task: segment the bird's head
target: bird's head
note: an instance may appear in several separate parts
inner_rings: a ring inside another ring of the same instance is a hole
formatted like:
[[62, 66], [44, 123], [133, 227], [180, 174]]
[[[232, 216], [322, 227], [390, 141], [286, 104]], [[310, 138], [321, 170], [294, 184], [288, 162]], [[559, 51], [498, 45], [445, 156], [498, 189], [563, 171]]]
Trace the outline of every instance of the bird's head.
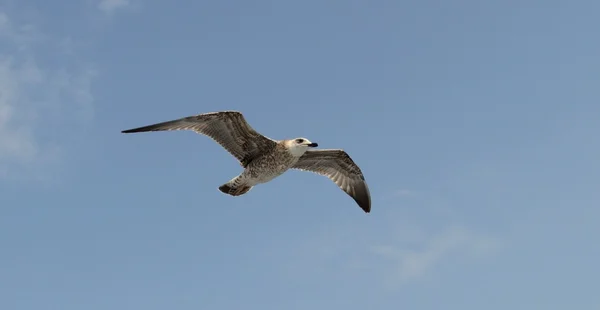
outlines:
[[309, 140], [305, 138], [300, 137], [298, 138], [293, 139], [289, 140], [286, 140], [285, 145], [288, 149], [294, 156], [299, 157], [303, 155], [306, 151], [309, 148], [313, 147], [317, 147], [319, 145], [316, 143], [314, 143]]

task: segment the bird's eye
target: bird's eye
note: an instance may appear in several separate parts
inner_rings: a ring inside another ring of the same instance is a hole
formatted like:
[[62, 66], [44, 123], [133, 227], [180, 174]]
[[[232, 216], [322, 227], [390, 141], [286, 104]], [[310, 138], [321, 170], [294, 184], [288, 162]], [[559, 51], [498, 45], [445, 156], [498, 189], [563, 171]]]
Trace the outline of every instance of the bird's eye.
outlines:
[[296, 143], [303, 143], [304, 141], [304, 139], [296, 139]]

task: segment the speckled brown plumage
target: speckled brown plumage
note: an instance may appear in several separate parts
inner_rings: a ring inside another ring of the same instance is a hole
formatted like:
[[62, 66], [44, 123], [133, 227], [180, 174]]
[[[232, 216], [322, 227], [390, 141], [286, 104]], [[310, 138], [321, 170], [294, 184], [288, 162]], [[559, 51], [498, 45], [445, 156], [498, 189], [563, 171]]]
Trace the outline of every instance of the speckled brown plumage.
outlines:
[[224, 111], [201, 114], [122, 131], [124, 133], [173, 130], [191, 130], [209, 137], [217, 142], [236, 158], [245, 169], [242, 173], [219, 187], [221, 192], [234, 196], [240, 196], [250, 191], [255, 185], [268, 182], [292, 168], [316, 173], [327, 177], [333, 181], [336, 185], [353, 198], [364, 212], [369, 213], [371, 209], [371, 202], [370, 193], [362, 172], [346, 152], [340, 149], [320, 150], [308, 150], [307, 147], [314, 147], [318, 145], [303, 138], [287, 140], [273, 140], [262, 135], [253, 129], [246, 121], [243, 115], [236, 111]]
[[277, 142], [264, 136], [255, 131], [246, 121], [244, 117], [240, 112], [234, 111], [224, 111], [222, 112], [215, 112], [186, 117], [174, 120], [136, 128], [122, 131], [122, 133], [132, 133], [154, 131], [187, 130], [192, 130], [200, 134], [206, 135], [214, 140], [227, 150], [231, 154], [238, 159], [242, 167], [246, 167], [255, 157], [274, 148]]

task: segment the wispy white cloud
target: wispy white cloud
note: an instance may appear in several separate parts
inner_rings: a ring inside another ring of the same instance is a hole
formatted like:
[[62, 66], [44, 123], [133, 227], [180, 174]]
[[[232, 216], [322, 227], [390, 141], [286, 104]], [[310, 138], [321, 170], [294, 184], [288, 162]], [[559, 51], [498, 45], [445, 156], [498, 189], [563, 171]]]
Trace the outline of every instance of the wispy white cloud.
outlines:
[[35, 85], [40, 79], [40, 73], [38, 68], [34, 64], [26, 63], [15, 65], [13, 58], [2, 55], [0, 58], [0, 162], [17, 160], [20, 161], [30, 161], [36, 156], [37, 150], [34, 140], [31, 126], [27, 126], [28, 121], [22, 108], [18, 105], [23, 96], [23, 89], [31, 85]]
[[463, 227], [455, 226], [436, 234], [432, 234], [418, 242], [404, 242], [390, 243], [373, 246], [370, 248], [370, 252], [388, 262], [391, 267], [392, 271], [388, 276], [391, 281], [402, 284], [413, 280], [417, 280], [426, 275], [445, 259], [452, 258], [465, 258], [488, 253], [493, 250], [497, 249], [500, 244], [498, 240], [493, 238], [482, 236], [469, 231]]
[[111, 14], [118, 9], [120, 9], [128, 6], [132, 4], [130, 0], [101, 0], [98, 5], [98, 8], [102, 11], [107, 14]]
[[390, 289], [420, 281], [434, 278], [446, 270], [449, 262], [455, 264], [465, 262], [461, 268], [468, 268], [468, 263], [487, 258], [502, 248], [502, 239], [469, 229], [451, 217], [444, 216], [438, 221], [432, 220], [433, 214], [439, 214], [435, 206], [425, 205], [420, 209], [408, 208], [390, 210], [372, 225], [366, 220], [353, 219], [345, 224], [328, 225], [321, 231], [315, 231], [307, 238], [298, 242], [290, 242], [290, 248], [278, 247], [278, 250], [284, 250], [284, 257], [278, 259], [285, 261], [284, 272], [289, 273], [290, 279], [303, 278], [306, 274], [323, 273], [335, 277], [352, 275], [352, 277], [370, 277], [366, 281]]
[[65, 38], [53, 38], [51, 34], [43, 33], [32, 24], [15, 22], [7, 13], [0, 11], [0, 41], [4, 44], [0, 50], [0, 176], [5, 176], [16, 170], [31, 169], [39, 171], [38, 167], [56, 161], [61, 150], [60, 125], [73, 125], [72, 119], [84, 119], [88, 121], [92, 114], [93, 97], [91, 93], [91, 82], [94, 76], [94, 71], [89, 63], [76, 62], [61, 54], [61, 45]]

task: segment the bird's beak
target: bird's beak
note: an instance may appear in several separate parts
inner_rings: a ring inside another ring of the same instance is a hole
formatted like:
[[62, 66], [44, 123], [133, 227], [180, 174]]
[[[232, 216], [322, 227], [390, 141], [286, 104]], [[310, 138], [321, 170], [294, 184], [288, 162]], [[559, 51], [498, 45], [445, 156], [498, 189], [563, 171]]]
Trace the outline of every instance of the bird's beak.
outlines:
[[318, 143], [311, 143], [306, 145], [309, 147], [317, 147], [318, 145]]

